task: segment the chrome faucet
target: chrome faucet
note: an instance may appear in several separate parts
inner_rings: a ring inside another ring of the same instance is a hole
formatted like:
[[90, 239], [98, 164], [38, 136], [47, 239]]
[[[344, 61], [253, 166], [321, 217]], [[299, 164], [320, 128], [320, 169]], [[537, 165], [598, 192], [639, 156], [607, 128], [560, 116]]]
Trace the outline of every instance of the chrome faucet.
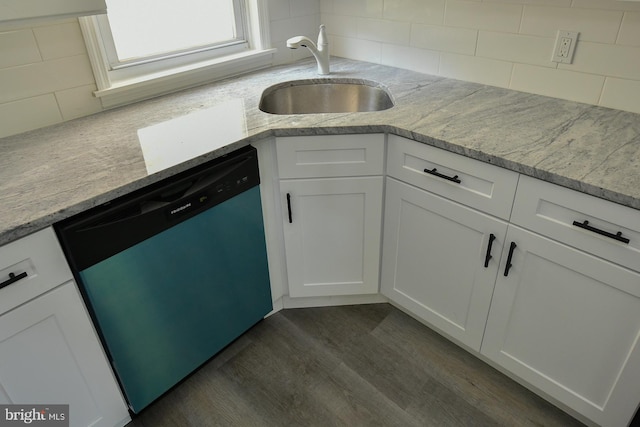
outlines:
[[288, 48], [295, 49], [299, 48], [301, 46], [308, 48], [316, 59], [318, 67], [318, 74], [325, 75], [330, 74], [329, 53], [329, 46], [325, 31], [325, 26], [320, 24], [320, 32], [319, 32], [317, 45], [307, 37], [303, 36], [299, 36], [293, 37], [287, 40], [286, 44]]

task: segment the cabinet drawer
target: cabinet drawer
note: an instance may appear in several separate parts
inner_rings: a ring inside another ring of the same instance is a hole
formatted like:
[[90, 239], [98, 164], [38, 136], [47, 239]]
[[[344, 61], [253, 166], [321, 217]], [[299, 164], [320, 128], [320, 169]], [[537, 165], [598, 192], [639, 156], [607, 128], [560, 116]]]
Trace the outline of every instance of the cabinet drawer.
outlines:
[[276, 138], [277, 159], [280, 178], [303, 178], [378, 175], [383, 174], [385, 134], [366, 134], [364, 135], [337, 135], [293, 137], [282, 137]]
[[0, 247], [0, 283], [6, 283], [11, 280], [12, 274], [16, 278], [26, 273], [26, 276], [5, 286], [0, 289], [0, 314], [4, 313], [9, 310], [71, 279], [72, 275], [62, 251], [59, 245], [53, 229], [50, 227]]
[[389, 141], [387, 164], [387, 174], [396, 178], [442, 196], [504, 219], [509, 218], [518, 178], [518, 174], [514, 172], [437, 148], [396, 136], [391, 135]]
[[538, 233], [640, 272], [640, 211], [526, 176], [521, 176], [514, 205], [511, 222]]

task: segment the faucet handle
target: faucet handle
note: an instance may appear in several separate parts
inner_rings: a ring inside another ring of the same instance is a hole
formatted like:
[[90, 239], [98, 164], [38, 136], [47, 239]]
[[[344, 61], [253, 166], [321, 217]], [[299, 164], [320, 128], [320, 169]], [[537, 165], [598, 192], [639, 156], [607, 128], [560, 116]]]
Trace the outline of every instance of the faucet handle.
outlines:
[[325, 25], [323, 24], [318, 28], [320, 29], [318, 37], [318, 46], [323, 45], [328, 45], [328, 42], [325, 30]]

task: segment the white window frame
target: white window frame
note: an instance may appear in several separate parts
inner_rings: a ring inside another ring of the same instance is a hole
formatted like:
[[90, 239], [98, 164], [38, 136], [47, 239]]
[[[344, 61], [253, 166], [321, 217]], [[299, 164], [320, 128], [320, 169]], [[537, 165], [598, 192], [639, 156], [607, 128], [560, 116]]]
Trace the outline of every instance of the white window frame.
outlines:
[[101, 101], [104, 108], [111, 108], [224, 78], [229, 76], [271, 66], [275, 49], [270, 48], [269, 23], [266, 0], [242, 0], [246, 17], [246, 26], [243, 33], [247, 43], [233, 44], [224, 48], [224, 55], [220, 54], [220, 50], [202, 49], [192, 52], [188, 56], [170, 55], [160, 61], [153, 58], [132, 64], [113, 66], [100, 27], [108, 24], [104, 16], [92, 16], [79, 18], [81, 28], [96, 81], [97, 89], [94, 93]]

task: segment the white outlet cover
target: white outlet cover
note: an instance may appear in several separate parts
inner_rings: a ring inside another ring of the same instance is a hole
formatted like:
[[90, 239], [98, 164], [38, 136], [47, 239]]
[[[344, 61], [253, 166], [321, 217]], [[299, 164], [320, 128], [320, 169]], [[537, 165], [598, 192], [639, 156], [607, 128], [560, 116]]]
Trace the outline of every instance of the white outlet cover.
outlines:
[[[572, 64], [574, 52], [578, 40], [579, 32], [576, 31], [558, 30], [553, 52], [552, 59], [553, 62]], [[568, 51], [565, 56], [561, 54], [561, 42], [564, 38], [568, 38], [572, 40]]]

